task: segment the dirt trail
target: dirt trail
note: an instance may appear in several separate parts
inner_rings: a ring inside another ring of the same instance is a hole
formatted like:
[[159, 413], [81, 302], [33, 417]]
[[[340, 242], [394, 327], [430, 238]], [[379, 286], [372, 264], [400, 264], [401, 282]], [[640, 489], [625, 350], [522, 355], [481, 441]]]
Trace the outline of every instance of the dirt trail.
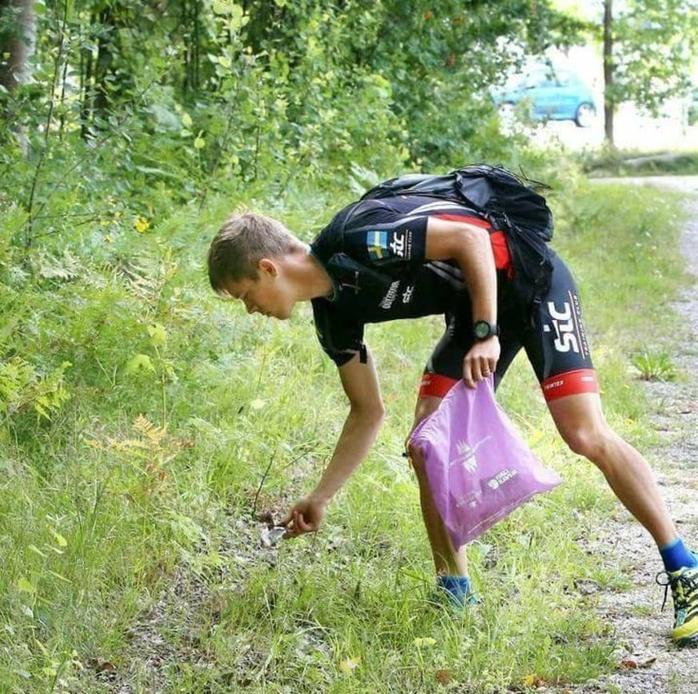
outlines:
[[[664, 589], [655, 583], [655, 576], [662, 568], [653, 543], [646, 531], [620, 506], [618, 511], [603, 530], [605, 534], [592, 549], [603, 562], [630, 567], [628, 577], [635, 588], [623, 593], [604, 593], [599, 596], [598, 613], [610, 626], [618, 642], [618, 671], [595, 681], [559, 690], [572, 693], [601, 692], [634, 694], [698, 694], [698, 647], [678, 649], [670, 642], [669, 634], [673, 624], [673, 607], [669, 596], [664, 612], [660, 612]], [[694, 282], [672, 307], [684, 318], [684, 329], [671, 360], [679, 367], [681, 375], [677, 381], [670, 383], [648, 383], [646, 387], [650, 403], [652, 423], [661, 438], [660, 446], [647, 453], [679, 530], [692, 548], [698, 548], [698, 176], [617, 179], [622, 183], [665, 187], [684, 192], [689, 213], [682, 239], [682, 250]]]

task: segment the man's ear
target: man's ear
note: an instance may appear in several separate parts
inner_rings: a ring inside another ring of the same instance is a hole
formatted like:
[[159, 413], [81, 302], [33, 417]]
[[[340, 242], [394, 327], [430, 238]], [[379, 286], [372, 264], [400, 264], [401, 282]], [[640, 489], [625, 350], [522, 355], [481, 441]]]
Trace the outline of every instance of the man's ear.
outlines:
[[276, 262], [268, 258], [261, 258], [258, 263], [258, 267], [261, 272], [267, 272], [273, 277], [277, 276], [279, 272], [278, 266]]

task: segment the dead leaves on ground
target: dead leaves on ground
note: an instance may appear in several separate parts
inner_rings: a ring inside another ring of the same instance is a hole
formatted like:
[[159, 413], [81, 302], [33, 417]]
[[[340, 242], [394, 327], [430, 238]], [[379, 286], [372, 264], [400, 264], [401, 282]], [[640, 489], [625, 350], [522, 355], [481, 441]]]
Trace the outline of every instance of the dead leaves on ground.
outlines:
[[635, 669], [648, 668], [656, 662], [657, 656], [649, 654], [651, 655], [646, 655], [636, 656], [636, 655], [625, 657], [619, 662], [618, 667], [621, 670], [631, 670]]

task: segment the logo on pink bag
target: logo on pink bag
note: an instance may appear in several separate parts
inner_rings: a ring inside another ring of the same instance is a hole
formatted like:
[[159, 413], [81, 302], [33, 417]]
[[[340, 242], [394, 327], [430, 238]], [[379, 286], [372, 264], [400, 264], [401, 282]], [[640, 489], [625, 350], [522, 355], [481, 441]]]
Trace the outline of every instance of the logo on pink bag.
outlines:
[[487, 484], [491, 489], [496, 490], [507, 482], [514, 478], [518, 474], [517, 470], [510, 468], [506, 468], [500, 472], [494, 477], [487, 481]]
[[481, 500], [481, 493], [473, 492], [459, 499], [456, 504], [456, 508], [460, 509], [464, 507], [473, 508], [477, 507]]
[[462, 465], [468, 472], [475, 472], [478, 464], [476, 456], [476, 450], [493, 437], [487, 436], [478, 442], [472, 447], [470, 445], [467, 441], [461, 440], [457, 442], [456, 447], [458, 457], [449, 462], [449, 466], [456, 465]]

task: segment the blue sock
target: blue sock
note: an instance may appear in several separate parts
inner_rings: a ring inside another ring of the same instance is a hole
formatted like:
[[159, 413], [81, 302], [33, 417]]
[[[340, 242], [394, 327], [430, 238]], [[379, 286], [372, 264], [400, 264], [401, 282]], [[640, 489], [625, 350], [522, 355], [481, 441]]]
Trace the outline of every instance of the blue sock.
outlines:
[[685, 546], [682, 539], [678, 538], [677, 540], [659, 549], [663, 561], [667, 572], [674, 572], [684, 568], [692, 568], [698, 566], [698, 559]]
[[437, 586], [445, 590], [453, 601], [459, 604], [464, 604], [469, 602], [469, 598], [472, 594], [471, 590], [472, 586], [468, 577], [447, 575], [437, 575]]

